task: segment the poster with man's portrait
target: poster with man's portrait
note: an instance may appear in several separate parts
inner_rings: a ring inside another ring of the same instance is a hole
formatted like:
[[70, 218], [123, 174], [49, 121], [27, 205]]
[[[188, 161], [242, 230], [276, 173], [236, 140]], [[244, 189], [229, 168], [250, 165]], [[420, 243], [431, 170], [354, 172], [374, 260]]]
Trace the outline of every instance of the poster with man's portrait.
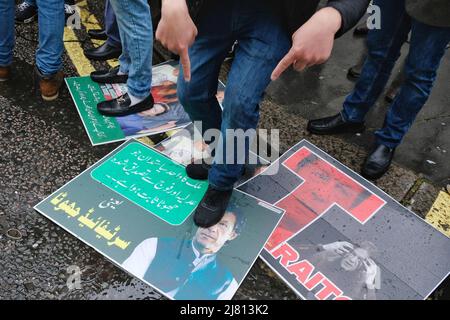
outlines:
[[[169, 61], [153, 67], [152, 72], [152, 86], [151, 90], [154, 100], [154, 105], [151, 109], [131, 115], [120, 117], [109, 117], [101, 115], [97, 110], [97, 104], [102, 101], [114, 99], [126, 93], [126, 84], [98, 84], [91, 80], [89, 76], [66, 78], [68, 88], [92, 144], [97, 145], [158, 134], [187, 126], [191, 121], [177, 97], [176, 89], [179, 70], [178, 61]], [[218, 102], [222, 103], [225, 86], [219, 82], [217, 93]]]
[[276, 273], [302, 298], [317, 300], [343, 300], [356, 299], [361, 300], [426, 299], [450, 273], [450, 239], [421, 218], [410, 211], [381, 190], [304, 139], [271, 164], [280, 168], [275, 175], [258, 175], [238, 188], [243, 191], [286, 211], [284, 217], [267, 243], [261, 256]]
[[207, 188], [207, 182], [190, 179], [186, 174], [184, 166], [156, 150], [135, 140], [130, 140], [118, 148], [38, 204], [36, 210], [88, 245], [128, 273], [150, 285], [170, 299], [213, 300], [231, 299], [261, 252], [267, 240], [280, 221], [284, 211], [243, 192], [235, 190], [225, 214], [219, 223], [209, 228], [197, 228], [192, 220], [193, 213]]

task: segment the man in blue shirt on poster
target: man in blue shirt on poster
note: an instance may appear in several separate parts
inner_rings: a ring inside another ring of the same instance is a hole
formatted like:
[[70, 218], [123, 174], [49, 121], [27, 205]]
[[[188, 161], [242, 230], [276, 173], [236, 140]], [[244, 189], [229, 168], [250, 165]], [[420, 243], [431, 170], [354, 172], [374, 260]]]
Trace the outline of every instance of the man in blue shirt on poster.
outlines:
[[198, 228], [192, 239], [162, 238], [149, 238], [140, 243], [122, 265], [127, 271], [140, 278], [145, 280], [171, 298], [181, 300], [222, 300], [231, 299], [238, 287], [238, 283], [229, 269], [217, 256], [220, 250], [228, 243], [238, 237], [245, 225], [245, 219], [242, 213], [234, 208], [227, 211], [219, 223], [209, 228]]

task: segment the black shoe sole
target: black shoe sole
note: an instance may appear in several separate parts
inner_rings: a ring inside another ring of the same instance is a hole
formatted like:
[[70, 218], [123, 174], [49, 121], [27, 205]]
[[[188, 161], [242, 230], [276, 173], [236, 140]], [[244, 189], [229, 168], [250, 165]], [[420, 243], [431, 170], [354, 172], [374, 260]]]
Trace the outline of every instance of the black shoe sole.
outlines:
[[106, 41], [108, 37], [106, 36], [92, 36], [88, 34], [89, 38], [93, 40], [97, 40]]
[[87, 32], [90, 39], [97, 40], [107, 40], [108, 37], [107, 36], [105, 33], [101, 36], [97, 36], [90, 33], [90, 31]]
[[85, 52], [84, 53], [84, 54], [88, 59], [98, 61], [106, 61], [112, 59], [116, 59], [120, 57], [121, 53], [107, 54], [109, 55], [100, 56], [90, 55], [89, 53]]
[[146, 105], [145, 105], [138, 107], [132, 107], [128, 110], [125, 112], [119, 114], [115, 113], [111, 113], [100, 110], [97, 107], [98, 112], [102, 115], [110, 117], [121, 117], [130, 115], [145, 111], [150, 109], [153, 108], [153, 102], [150, 106]]

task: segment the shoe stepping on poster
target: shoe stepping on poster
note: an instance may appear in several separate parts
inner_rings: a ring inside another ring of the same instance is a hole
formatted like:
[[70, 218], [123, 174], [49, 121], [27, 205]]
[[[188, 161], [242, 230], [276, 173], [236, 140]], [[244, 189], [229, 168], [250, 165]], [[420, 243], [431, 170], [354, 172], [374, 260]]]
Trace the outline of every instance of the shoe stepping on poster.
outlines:
[[432, 226], [397, 202], [387, 194], [310, 143], [304, 140], [293, 147], [267, 168], [265, 173], [254, 177], [237, 188], [286, 211], [282, 220], [261, 254], [264, 261], [302, 298], [318, 300], [377, 299], [426, 299], [450, 273], [450, 239]]
[[170, 299], [231, 299], [254, 263], [269, 237], [280, 221], [284, 212], [254, 197], [235, 189], [225, 215], [217, 225], [207, 229], [196, 227], [193, 222], [193, 212], [207, 189], [207, 182], [194, 180], [187, 177], [184, 166], [174, 161], [152, 148], [133, 139], [121, 146], [35, 206], [36, 210], [79, 239], [93, 248], [121, 268], [155, 288]]
[[[178, 163], [185, 165], [204, 159], [210, 159], [211, 155], [208, 146], [204, 141], [200, 139], [201, 135], [192, 123], [191, 124], [182, 129], [179, 130], [174, 134], [154, 146], [155, 150], [156, 149]], [[257, 154], [257, 145], [253, 144], [250, 150], [250, 156], [245, 166], [244, 175], [234, 184], [237, 186], [243, 183], [252, 177], [262, 172], [270, 163], [270, 162]]]
[[[176, 89], [179, 66], [177, 61], [169, 61], [153, 67], [152, 74], [152, 87], [151, 91], [155, 102], [152, 109], [142, 112], [122, 117], [109, 117], [101, 115], [97, 110], [97, 104], [102, 101], [114, 99], [127, 92], [126, 84], [99, 84], [91, 80], [90, 76], [65, 78], [65, 81], [92, 145], [99, 145], [162, 133], [171, 130], [184, 127], [192, 122], [177, 99]], [[219, 82], [217, 97], [220, 103], [223, 99], [224, 85]]]

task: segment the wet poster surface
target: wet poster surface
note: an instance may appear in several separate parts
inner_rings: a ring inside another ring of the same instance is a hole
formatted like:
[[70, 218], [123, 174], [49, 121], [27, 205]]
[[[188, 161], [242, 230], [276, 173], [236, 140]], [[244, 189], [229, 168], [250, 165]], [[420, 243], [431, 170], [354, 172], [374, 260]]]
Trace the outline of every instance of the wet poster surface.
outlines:
[[[107, 117], [100, 114], [97, 110], [97, 104], [102, 101], [114, 99], [126, 93], [127, 89], [125, 84], [99, 84], [92, 81], [89, 76], [66, 78], [67, 86], [92, 144], [97, 145], [157, 134], [171, 130], [184, 127], [192, 122], [178, 100], [176, 90], [179, 67], [177, 62], [170, 61], [153, 67], [152, 84], [151, 90], [155, 103], [152, 109], [142, 112], [122, 117]], [[217, 97], [220, 103], [223, 99], [224, 86], [219, 82]]]
[[192, 217], [192, 207], [196, 206], [205, 192], [204, 185], [187, 177], [182, 166], [151, 148], [134, 140], [130, 140], [35, 206], [36, 210], [99, 252], [121, 268], [150, 285], [171, 299], [231, 299], [263, 248], [267, 240], [282, 218], [283, 211], [235, 189], [225, 216], [217, 225], [207, 229], [195, 227]]
[[267, 243], [261, 256], [284, 281], [302, 298], [323, 300], [332, 299], [426, 299], [450, 273], [450, 239], [370, 183], [307, 141], [302, 141], [287, 152], [269, 167], [276, 174], [256, 176], [238, 188], [243, 191], [270, 203], [286, 212], [281, 222]]
[[206, 181], [196, 181], [186, 176], [185, 167], [170, 160], [160, 153], [137, 142], [129, 144], [91, 172], [91, 177], [102, 184], [172, 225], [180, 225], [193, 212], [206, 191], [208, 185]]

